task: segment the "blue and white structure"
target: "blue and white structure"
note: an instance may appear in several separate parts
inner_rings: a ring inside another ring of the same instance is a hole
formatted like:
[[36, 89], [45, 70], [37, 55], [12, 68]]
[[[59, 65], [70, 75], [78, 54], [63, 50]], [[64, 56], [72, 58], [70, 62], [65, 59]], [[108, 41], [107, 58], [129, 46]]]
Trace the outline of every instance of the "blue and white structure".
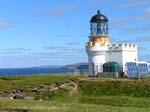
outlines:
[[149, 69], [150, 68], [149, 63], [142, 61], [140, 62], [130, 62], [126, 63], [126, 67], [125, 71], [127, 76], [130, 77], [137, 77], [142, 76], [145, 75], [143, 76], [149, 75], [150, 72]]
[[102, 66], [104, 63], [114, 61], [118, 63], [121, 68], [121, 70], [124, 74], [125, 75], [130, 76], [132, 77], [134, 73], [131, 72], [137, 72], [142, 74], [146, 74], [146, 72], [150, 71], [149, 69], [149, 65], [147, 63], [147, 69], [145, 64], [138, 62], [138, 46], [135, 44], [124, 43], [118, 44], [110, 44], [110, 39], [108, 25], [108, 21], [109, 21], [107, 17], [103, 15], [100, 11], [97, 11], [97, 14], [92, 17], [90, 21], [90, 33], [89, 40], [86, 44], [86, 51], [88, 55], [89, 65], [89, 76], [95, 76], [99, 73], [102, 73], [103, 71], [103, 66]]
[[103, 70], [102, 66], [98, 66], [101, 65], [103, 65], [106, 61], [107, 63], [107, 53], [109, 46], [108, 24], [108, 20], [107, 17], [100, 13], [100, 11], [97, 11], [97, 14], [91, 18], [90, 23], [90, 28], [91, 26], [90, 30], [91, 30], [89, 38], [89, 42], [86, 43], [86, 50], [88, 55], [89, 61], [89, 76], [93, 76], [97, 75], [97, 72], [102, 72]]

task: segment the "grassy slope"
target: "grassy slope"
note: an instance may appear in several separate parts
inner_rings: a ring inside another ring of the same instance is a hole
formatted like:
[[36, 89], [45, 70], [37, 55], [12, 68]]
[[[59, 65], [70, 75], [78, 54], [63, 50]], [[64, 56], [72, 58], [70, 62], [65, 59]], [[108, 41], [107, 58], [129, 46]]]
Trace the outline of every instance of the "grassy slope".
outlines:
[[[0, 99], [0, 108], [17, 108], [21, 109], [26, 108], [30, 109], [31, 112], [49, 112], [83, 112], [135, 112], [149, 112], [150, 110], [150, 96], [149, 98], [150, 90], [149, 92], [150, 84], [150, 78], [145, 78], [140, 81], [134, 80], [125, 81], [123, 80], [115, 81], [117, 80], [100, 80], [102, 79], [95, 81], [80, 81], [79, 85], [80, 87], [80, 92], [77, 94], [73, 96], [67, 96], [69, 95], [65, 93], [67, 92], [59, 91], [57, 92], [53, 98], [52, 98], [48, 101], [16, 100], [8, 100]], [[64, 83], [68, 81], [68, 78], [72, 80], [76, 79], [76, 78], [69, 76], [69, 77], [65, 75], [33, 75], [29, 76], [0, 76], [0, 90], [10, 91], [11, 90], [15, 88], [21, 88], [26, 89], [29, 87], [37, 87], [41, 85], [47, 84], [60, 83]]]
[[146, 78], [148, 79], [144, 78], [140, 80], [107, 80], [91, 81], [80, 81], [80, 87], [83, 94], [89, 96], [123, 96], [140, 97], [150, 97], [150, 77], [148, 77]]
[[27, 89], [29, 87], [35, 86], [37, 87], [41, 85], [45, 85], [43, 84], [49, 85], [55, 83], [55, 82], [60, 83], [64, 83], [68, 80], [65, 80], [68, 78], [67, 75], [62, 75], [64, 74], [60, 75], [59, 74], [57, 75], [49, 75], [43, 74], [41, 75], [30, 75], [14, 76], [0, 76], [0, 90], [3, 90], [8, 91], [14, 88], [14, 89], [18, 89], [16, 88], [21, 89], [19, 88]]
[[127, 107], [129, 108], [123, 107], [111, 106], [103, 105], [87, 104], [71, 103], [62, 103], [46, 101], [31, 101], [15, 100], [1, 100], [0, 98], [0, 102], [1, 106], [5, 107], [6, 106], [8, 108], [14, 109], [14, 107], [20, 109], [28, 109], [29, 111], [30, 112], [149, 112], [150, 110], [150, 108], [143, 108]]

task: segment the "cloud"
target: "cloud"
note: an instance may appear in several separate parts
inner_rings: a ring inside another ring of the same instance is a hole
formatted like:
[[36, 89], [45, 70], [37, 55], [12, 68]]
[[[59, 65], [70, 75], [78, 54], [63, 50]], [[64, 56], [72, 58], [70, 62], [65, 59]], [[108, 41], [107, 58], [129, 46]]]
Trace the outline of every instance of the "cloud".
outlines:
[[122, 38], [111, 38], [111, 42], [120, 43], [130, 43], [131, 41], [132, 40], [127, 40], [121, 37]]
[[[74, 8], [75, 10], [75, 7], [70, 5], [61, 5], [63, 6], [58, 6], [51, 8], [36, 7], [33, 7], [29, 10], [33, 13], [31, 13], [34, 18], [33, 19], [34, 22], [41, 22], [46, 18], [44, 17], [48, 17], [50, 15], [56, 17], [60, 17], [64, 16], [67, 12], [72, 11]], [[48, 16], [45, 16], [46, 15]]]
[[78, 48], [70, 47], [66, 47], [62, 49], [63, 51], [73, 53], [74, 54], [75, 53], [79, 53], [84, 52], [84, 49], [82, 48]]
[[139, 59], [137, 60], [144, 61], [150, 62], [150, 54], [147, 52], [143, 52], [139, 51], [141, 52], [137, 55], [139, 55]]
[[[86, 62], [87, 60], [87, 55], [85, 53], [85, 49], [83, 48], [76, 48], [66, 47], [48, 46], [50, 47], [46, 47], [46, 50], [38, 51], [33, 51], [33, 50], [29, 52], [24, 53], [20, 52], [22, 53], [19, 52], [15, 54], [14, 49], [3, 49], [4, 52], [5, 50], [5, 54], [1, 55], [0, 56], [0, 66], [1, 68], [10, 67], [26, 67], [33, 66], [50, 65], [64, 65], [73, 63], [84, 62], [82, 61]], [[0, 50], [0, 55], [2, 51], [3, 50]], [[13, 54], [9, 54], [12, 52], [13, 52]], [[52, 48], [54, 49], [56, 50], [52, 50]], [[8, 52], [8, 53], [6, 52], [7, 50]], [[17, 49], [20, 50], [22, 49]], [[44, 48], [45, 50], [45, 47]]]
[[141, 19], [148, 20], [150, 20], [150, 7], [148, 7], [144, 9], [141, 13]]
[[148, 48], [139, 46], [138, 49], [140, 50], [140, 54], [142, 52], [149, 51], [149, 49]]
[[140, 14], [142, 15], [128, 17], [121, 18], [117, 18], [110, 20], [110, 23], [115, 24], [119, 24], [132, 22], [145, 21], [149, 21], [150, 20], [150, 16], [145, 14]]
[[149, 21], [150, 19], [150, 7], [146, 7], [148, 8], [145, 8], [142, 10], [140, 15], [136, 17], [138, 21], [139, 19], [139, 21], [142, 20], [147, 21], [145, 20]]
[[79, 45], [81, 43], [75, 42], [69, 42], [65, 44], [69, 45], [67, 46], [72, 46]]
[[70, 11], [74, 9], [75, 7], [68, 5], [69, 6], [65, 5], [67, 6], [59, 6], [58, 8], [58, 6], [54, 8], [50, 9], [49, 10], [48, 12], [52, 15], [58, 17], [65, 15], [64, 14], [64, 12]]
[[138, 14], [140, 15], [134, 16], [125, 17], [121, 18], [115, 18], [111, 20], [110, 19], [110, 23], [115, 24], [121, 24], [119, 23], [123, 24], [121, 23], [135, 22], [148, 21], [150, 21], [150, 8], [148, 7], [149, 8], [145, 8]]
[[[59, 65], [66, 64], [75, 63], [79, 62], [84, 61], [87, 59], [87, 54], [86, 56], [85, 50], [84, 48], [80, 48], [64, 47], [60, 47], [50, 46], [45, 48], [47, 49], [46, 51], [36, 52], [30, 52], [28, 55], [28, 56], [38, 60], [45, 61], [43, 60], [47, 60], [47, 63], [52, 63], [54, 65]], [[51, 50], [54, 49], [56, 50]]]
[[9, 55], [20, 54], [22, 52], [12, 51], [7, 52], [9, 51], [2, 51], [4, 52], [0, 52], [1, 55]]
[[57, 52], [58, 50], [58, 54], [62, 54], [66, 53], [69, 54], [73, 54], [74, 56], [74, 53], [80, 53], [85, 52], [84, 48], [72, 47], [71, 45], [70, 47], [66, 46], [47, 46], [45, 47], [44, 48], [44, 49], [49, 50], [55, 50]]
[[137, 34], [138, 33], [142, 34], [147, 32], [148, 34], [150, 30], [150, 24], [146, 24], [144, 25], [137, 25], [136, 27], [136, 25], [133, 27], [125, 27], [121, 26], [123, 27], [120, 26], [118, 29], [121, 34], [128, 34], [126, 33], [130, 34], [130, 33], [134, 34], [132, 33]]
[[131, 18], [129, 17], [125, 17], [127, 18], [116, 18], [109, 21], [113, 24], [115, 24], [124, 23], [132, 21], [131, 20]]
[[0, 29], [5, 29], [14, 27], [15, 25], [11, 23], [4, 21], [0, 21]]
[[44, 47], [44, 49], [49, 50], [49, 49], [52, 50], [57, 50], [65, 48], [66, 47], [60, 46], [48, 46]]
[[38, 58], [45, 58], [43, 59], [47, 58], [45, 59], [49, 58], [56, 59], [60, 56], [59, 52], [55, 52], [49, 51], [50, 52], [46, 51], [47, 52], [41, 51], [43, 52], [32, 52], [28, 54], [28, 55], [32, 57], [32, 56]]
[[18, 55], [19, 54], [20, 55], [27, 52], [32, 51], [31, 49], [19, 48], [11, 48], [7, 49], [0, 49], [0, 55]]
[[150, 14], [150, 7], [146, 8], [143, 10], [144, 15], [145, 14]]
[[125, 2], [122, 2], [120, 5], [120, 7], [129, 8], [130, 7], [134, 7], [146, 5], [150, 5], [150, 0], [125, 0]]
[[139, 37], [135, 40], [138, 42], [150, 42], [150, 36], [145, 36], [141, 37]]
[[145, 42], [149, 43], [150, 41], [150, 36], [140, 36], [142, 37], [131, 38], [127, 40], [124, 38], [112, 38], [112, 42], [123, 43], [144, 43], [142, 42], [147, 43]]
[[0, 49], [0, 50], [7, 51], [31, 51], [31, 49], [21, 48], [9, 48], [7, 49]]

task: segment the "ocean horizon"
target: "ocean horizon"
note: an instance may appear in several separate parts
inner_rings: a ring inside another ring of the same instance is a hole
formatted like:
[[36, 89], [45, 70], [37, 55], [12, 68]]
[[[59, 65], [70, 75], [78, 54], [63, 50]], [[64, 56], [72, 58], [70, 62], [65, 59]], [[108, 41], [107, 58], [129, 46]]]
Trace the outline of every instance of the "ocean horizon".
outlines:
[[63, 68], [59, 67], [61, 68], [2, 68], [0, 69], [0, 73], [1, 77], [3, 75], [27, 75], [36, 74], [40, 74], [49, 73], [47, 74], [56, 73], [70, 73], [75, 71], [73, 69], [65, 68], [61, 67]]

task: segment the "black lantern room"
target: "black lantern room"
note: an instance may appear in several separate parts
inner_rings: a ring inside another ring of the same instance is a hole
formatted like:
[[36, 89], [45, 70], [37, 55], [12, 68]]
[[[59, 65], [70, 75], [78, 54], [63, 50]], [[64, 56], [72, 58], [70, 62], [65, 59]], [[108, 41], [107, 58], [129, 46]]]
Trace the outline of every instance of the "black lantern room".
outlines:
[[91, 30], [90, 28], [91, 32], [91, 36], [107, 36], [108, 34], [108, 21], [107, 17], [100, 13], [100, 11], [98, 10], [96, 15], [91, 18], [90, 22]]

